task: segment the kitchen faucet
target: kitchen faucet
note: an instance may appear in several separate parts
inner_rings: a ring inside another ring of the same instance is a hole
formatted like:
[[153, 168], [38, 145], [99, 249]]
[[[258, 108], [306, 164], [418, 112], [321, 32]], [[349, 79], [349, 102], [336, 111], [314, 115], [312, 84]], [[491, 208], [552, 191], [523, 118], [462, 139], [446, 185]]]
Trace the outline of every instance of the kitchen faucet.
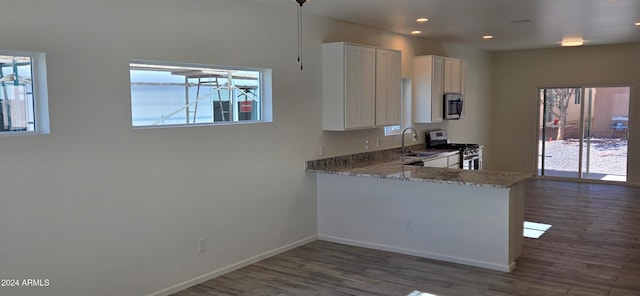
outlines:
[[417, 131], [412, 127], [408, 127], [404, 129], [402, 133], [402, 137], [401, 142], [402, 142], [401, 155], [401, 159], [404, 164], [404, 158], [406, 150], [405, 143], [405, 133], [408, 129], [409, 130], [413, 131], [413, 139], [417, 139]]

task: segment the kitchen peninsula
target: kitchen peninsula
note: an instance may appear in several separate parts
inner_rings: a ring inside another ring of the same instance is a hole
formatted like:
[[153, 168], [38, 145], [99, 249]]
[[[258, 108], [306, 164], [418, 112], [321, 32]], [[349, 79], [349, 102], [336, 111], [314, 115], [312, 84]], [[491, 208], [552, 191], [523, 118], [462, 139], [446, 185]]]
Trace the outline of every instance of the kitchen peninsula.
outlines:
[[317, 160], [307, 162], [307, 171], [317, 173], [318, 235], [319, 239], [352, 245], [395, 252], [509, 272], [515, 268], [515, 259], [520, 256], [523, 237], [524, 207], [524, 181], [532, 175], [519, 173], [480, 171], [412, 166], [405, 164], [421, 159], [417, 157], [406, 157], [402, 161], [398, 149], [385, 150]]

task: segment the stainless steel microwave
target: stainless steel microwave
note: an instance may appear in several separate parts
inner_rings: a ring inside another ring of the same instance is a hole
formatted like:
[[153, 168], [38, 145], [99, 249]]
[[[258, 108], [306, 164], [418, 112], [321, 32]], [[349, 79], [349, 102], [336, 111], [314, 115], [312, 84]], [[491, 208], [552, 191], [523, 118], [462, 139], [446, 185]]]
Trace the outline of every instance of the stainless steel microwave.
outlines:
[[462, 118], [464, 113], [464, 95], [456, 93], [448, 93], [444, 95], [444, 103], [443, 101], [444, 109], [444, 119], [451, 120], [456, 120]]

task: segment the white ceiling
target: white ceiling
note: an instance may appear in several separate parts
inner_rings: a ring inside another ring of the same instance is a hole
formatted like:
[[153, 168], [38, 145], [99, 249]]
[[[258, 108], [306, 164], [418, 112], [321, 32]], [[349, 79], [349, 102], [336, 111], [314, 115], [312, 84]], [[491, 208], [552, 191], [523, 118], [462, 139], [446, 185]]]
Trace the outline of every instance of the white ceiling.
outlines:
[[[429, 39], [467, 45], [488, 50], [504, 50], [557, 47], [563, 38], [583, 38], [586, 45], [595, 45], [640, 42], [640, 26], [636, 26], [635, 22], [640, 22], [640, 0], [309, 0], [303, 6], [303, 13], [331, 18], [384, 29], [407, 35], [411, 30], [423, 30], [421, 36]], [[293, 0], [249, 0], [255, 2], [295, 8], [298, 4]], [[414, 21], [420, 17], [426, 17], [430, 21], [420, 24]], [[483, 40], [482, 35], [495, 35], [493, 40]]]

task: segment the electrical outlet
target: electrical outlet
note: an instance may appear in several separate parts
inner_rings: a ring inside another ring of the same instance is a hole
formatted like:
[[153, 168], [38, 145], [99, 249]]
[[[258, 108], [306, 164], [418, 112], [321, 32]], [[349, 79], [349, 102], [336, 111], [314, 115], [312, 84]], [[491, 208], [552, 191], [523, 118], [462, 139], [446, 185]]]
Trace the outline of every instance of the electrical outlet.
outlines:
[[376, 147], [379, 148], [380, 146], [380, 138], [377, 138], [376, 141]]
[[323, 156], [325, 152], [325, 148], [324, 145], [320, 145], [319, 152], [320, 156]]
[[418, 137], [416, 133], [413, 133], [412, 142], [414, 142], [418, 141]]
[[365, 140], [365, 150], [369, 149], [369, 140]]
[[197, 242], [197, 247], [198, 253], [202, 253], [206, 252], [206, 239], [204, 238], [199, 238]]

